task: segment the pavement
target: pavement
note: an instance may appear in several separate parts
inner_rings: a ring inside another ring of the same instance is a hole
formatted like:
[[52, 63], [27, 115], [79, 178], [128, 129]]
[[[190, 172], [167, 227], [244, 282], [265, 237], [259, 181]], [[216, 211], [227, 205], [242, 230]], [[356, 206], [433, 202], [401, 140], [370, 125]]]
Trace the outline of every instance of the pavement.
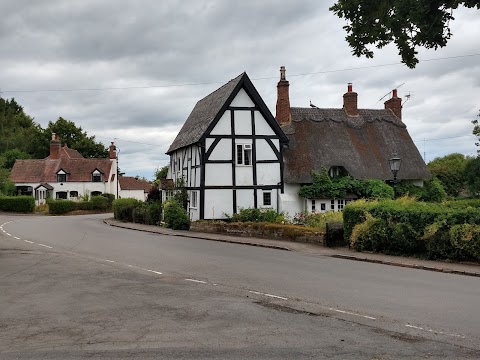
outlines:
[[285, 240], [235, 236], [218, 233], [205, 233], [192, 231], [178, 230], [173, 230], [159, 226], [134, 223], [128, 223], [116, 220], [112, 218], [103, 220], [105, 224], [116, 227], [139, 231], [172, 236], [178, 236], [198, 239], [231, 243], [275, 249], [287, 251], [292, 251], [312, 255], [325, 256], [349, 260], [366, 262], [431, 271], [470, 276], [480, 277], [480, 264], [468, 263], [461, 263], [442, 261], [425, 260], [412, 257], [393, 256], [377, 253], [371, 253], [365, 252], [359, 253], [345, 247], [335, 248], [328, 248], [319, 245], [293, 242]]

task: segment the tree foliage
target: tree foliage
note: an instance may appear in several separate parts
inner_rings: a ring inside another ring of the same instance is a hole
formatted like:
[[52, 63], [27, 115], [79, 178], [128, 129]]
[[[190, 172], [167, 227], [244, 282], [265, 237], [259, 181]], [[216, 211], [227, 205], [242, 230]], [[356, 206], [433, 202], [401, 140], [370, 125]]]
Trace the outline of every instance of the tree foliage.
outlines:
[[[473, 132], [471, 133], [477, 137], [479, 142], [475, 143], [476, 146], [480, 146], [480, 125], [478, 121], [478, 119], [476, 119], [472, 121], [472, 122], [474, 126]], [[480, 149], [476, 151], [480, 154]], [[480, 111], [478, 116], [477, 114], [478, 117], [480, 117]]]
[[166, 179], [168, 174], [169, 167], [170, 166], [166, 165], [161, 168], [156, 167], [154, 174], [155, 180], [158, 180], [158, 182], [162, 179]]
[[467, 163], [465, 170], [465, 177], [467, 188], [470, 194], [477, 197], [480, 195], [480, 156], [472, 159]]
[[466, 180], [465, 173], [466, 166], [470, 159], [464, 155], [459, 153], [454, 153], [445, 156], [436, 158], [430, 162], [429, 161], [428, 167], [434, 177], [436, 177], [442, 184], [447, 194], [452, 197], [457, 197], [462, 191], [464, 189]]
[[396, 45], [403, 62], [410, 68], [414, 68], [418, 62], [416, 47], [423, 47], [429, 49], [435, 49], [445, 46], [452, 35], [450, 28], [450, 21], [454, 20], [453, 11], [461, 5], [470, 8], [480, 9], [480, 0], [442, 0], [438, 1], [426, 0], [384, 0], [380, 1], [362, 0], [338, 0], [330, 9], [340, 18], [347, 20], [347, 24], [343, 27], [347, 34], [346, 39], [354, 55], [359, 57], [363, 55], [369, 58], [373, 58], [373, 51], [369, 49], [367, 45], [375, 45], [379, 50], [392, 42]]

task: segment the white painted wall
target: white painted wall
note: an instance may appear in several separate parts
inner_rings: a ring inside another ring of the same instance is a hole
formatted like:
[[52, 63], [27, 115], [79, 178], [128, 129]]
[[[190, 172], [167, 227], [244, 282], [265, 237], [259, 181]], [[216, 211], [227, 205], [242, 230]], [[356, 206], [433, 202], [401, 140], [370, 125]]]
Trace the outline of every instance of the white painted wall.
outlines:
[[280, 167], [280, 163], [257, 163], [257, 185], [277, 185], [281, 180]]
[[[232, 160], [232, 155], [231, 157], [232, 149], [232, 140], [230, 139], [221, 139], [214, 149], [210, 155], [209, 160]], [[207, 143], [212, 139], [210, 139], [206, 139]], [[211, 147], [210, 146], [206, 146], [207, 150]]]
[[265, 139], [257, 139], [256, 142], [256, 149], [257, 161], [260, 160], [277, 160], [276, 153], [275, 155], [274, 151]]
[[252, 135], [252, 130], [251, 111], [247, 110], [238, 110], [234, 111], [234, 123], [235, 135]]
[[255, 111], [254, 113], [255, 119], [255, 133], [258, 135], [275, 135], [274, 131], [272, 129], [265, 119], [259, 111]]
[[120, 190], [119, 192], [119, 196], [122, 198], [133, 198], [142, 201], [146, 201], [146, 198], [147, 194], [143, 191], [145, 190]]
[[251, 166], [247, 166], [237, 165], [235, 169], [236, 185], [238, 186], [242, 186], [253, 185], [253, 167]]
[[214, 164], [206, 163], [205, 166], [205, 186], [232, 186], [232, 165], [227, 163], [228, 164]]
[[221, 135], [230, 134], [231, 132], [231, 116], [230, 111], [226, 111], [219, 120], [215, 126], [210, 133], [212, 135]]
[[243, 88], [238, 92], [238, 93], [231, 103], [230, 106], [235, 107], [254, 107], [255, 105], [254, 103]]
[[242, 208], [253, 208], [254, 206], [254, 191], [256, 190], [250, 189], [243, 189], [239, 190], [236, 190], [236, 194], [237, 198], [236, 197], [237, 212]]
[[295, 214], [304, 210], [304, 200], [298, 196], [298, 192], [300, 189], [300, 185], [296, 184], [284, 184], [284, 193], [280, 195], [280, 211], [285, 212], [288, 216], [293, 217]]
[[205, 219], [220, 219], [225, 217], [224, 214], [232, 215], [233, 205], [233, 194], [232, 190], [228, 189], [220, 189], [210, 190], [206, 189], [205, 192]]

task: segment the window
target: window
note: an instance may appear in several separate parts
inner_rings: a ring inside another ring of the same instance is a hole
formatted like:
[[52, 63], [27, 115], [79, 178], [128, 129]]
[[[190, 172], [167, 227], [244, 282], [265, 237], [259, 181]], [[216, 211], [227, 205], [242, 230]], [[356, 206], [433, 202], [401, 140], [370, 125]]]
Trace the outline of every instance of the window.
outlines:
[[321, 211], [326, 211], [326, 204], [325, 203], [321, 203]]
[[342, 199], [338, 199], [337, 202], [337, 206], [338, 210], [343, 210], [344, 206], [344, 200]]
[[266, 206], [271, 206], [272, 202], [271, 201], [271, 192], [263, 192], [263, 205]]
[[95, 170], [92, 174], [92, 181], [95, 182], [101, 182], [102, 179], [101, 174], [98, 170]]
[[197, 208], [197, 202], [198, 192], [196, 191], [192, 191], [191, 196], [191, 200], [190, 207], [193, 208]]
[[315, 200], [311, 200], [311, 212], [315, 212], [316, 209], [316, 205]]
[[335, 210], [335, 200], [332, 199], [331, 202], [330, 208], [331, 210]]
[[92, 191], [91, 194], [92, 198], [94, 196], [98, 196], [102, 194], [102, 192], [98, 191]]
[[57, 192], [56, 195], [56, 199], [67, 199], [67, 192]]
[[174, 194], [173, 190], [165, 190], [165, 200], [168, 200], [174, 196]]
[[236, 146], [237, 152], [236, 150], [237, 165], [252, 165], [252, 145], [250, 144], [237, 144]]
[[58, 174], [57, 175], [57, 182], [63, 183], [61, 182], [66, 182], [66, 174], [64, 173], [60, 173]]
[[78, 191], [70, 191], [70, 197], [78, 197]]

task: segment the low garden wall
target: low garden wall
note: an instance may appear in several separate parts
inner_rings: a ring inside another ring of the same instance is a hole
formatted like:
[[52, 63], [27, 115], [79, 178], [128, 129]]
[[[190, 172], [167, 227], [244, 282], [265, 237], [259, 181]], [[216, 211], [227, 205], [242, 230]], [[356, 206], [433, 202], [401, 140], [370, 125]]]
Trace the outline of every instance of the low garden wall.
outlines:
[[211, 233], [220, 233], [237, 236], [262, 238], [280, 240], [285, 240], [303, 243], [308, 243], [320, 245], [325, 245], [325, 234], [314, 229], [302, 226], [277, 224], [261, 222], [238, 222], [230, 223], [219, 221], [198, 221], [192, 223], [190, 229], [192, 231]]

